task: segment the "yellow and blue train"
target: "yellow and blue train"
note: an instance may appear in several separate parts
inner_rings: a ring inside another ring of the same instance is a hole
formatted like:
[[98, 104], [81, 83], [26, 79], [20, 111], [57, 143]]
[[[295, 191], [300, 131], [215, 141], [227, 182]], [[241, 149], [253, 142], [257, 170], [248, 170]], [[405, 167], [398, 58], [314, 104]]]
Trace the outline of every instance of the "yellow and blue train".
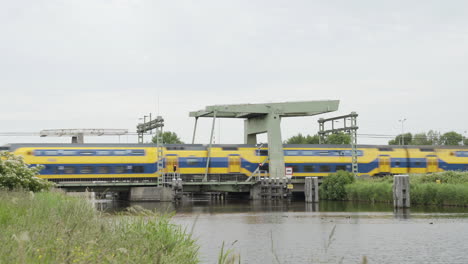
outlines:
[[[157, 163], [158, 159], [156, 146], [152, 144], [12, 144], [0, 148], [24, 157], [25, 162], [32, 165], [43, 165], [44, 169], [40, 173], [40, 177], [53, 181], [74, 181], [78, 180], [99, 181], [126, 181], [155, 180], [157, 176]], [[453, 170], [468, 171], [468, 147], [460, 146], [394, 146], [360, 145], [357, 147], [359, 175], [371, 176], [410, 173], [426, 173]], [[285, 166], [293, 168], [293, 178], [299, 178], [309, 176], [323, 177], [339, 170], [351, 171], [351, 149], [349, 145], [284, 145]], [[248, 178], [257, 168], [268, 172], [268, 162], [263, 163], [268, 155], [268, 147], [258, 148], [253, 145], [239, 145], [212, 145], [208, 170], [209, 179], [214, 179], [223, 181], [232, 180], [240, 181]], [[208, 146], [199, 144], [179, 144], [177, 145], [165, 145], [163, 149], [164, 172], [180, 174], [183, 181], [197, 181], [206, 173]]]

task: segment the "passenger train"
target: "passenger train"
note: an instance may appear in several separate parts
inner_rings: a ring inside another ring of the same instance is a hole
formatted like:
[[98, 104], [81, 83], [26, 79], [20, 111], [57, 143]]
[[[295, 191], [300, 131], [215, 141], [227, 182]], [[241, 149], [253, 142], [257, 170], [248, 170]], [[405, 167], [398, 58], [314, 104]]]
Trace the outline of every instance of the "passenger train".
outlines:
[[[25, 162], [31, 165], [44, 165], [39, 177], [55, 182], [68, 181], [140, 181], [157, 179], [157, 149], [155, 144], [11, 144], [0, 148], [24, 157]], [[451, 170], [468, 171], [468, 147], [460, 146], [395, 146], [357, 145], [359, 176], [373, 176], [412, 173], [427, 173]], [[352, 154], [350, 145], [288, 145], [284, 146], [285, 166], [293, 168], [293, 179], [311, 176], [323, 177], [339, 170], [351, 171]], [[208, 171], [208, 180], [216, 179], [221, 181], [236, 180], [241, 181], [247, 179], [257, 169], [268, 172], [268, 146], [258, 148], [254, 145], [244, 145], [212, 145]], [[206, 170], [208, 146], [196, 144], [172, 144], [163, 146], [164, 172], [169, 173], [177, 173], [185, 181], [198, 181], [202, 179]]]

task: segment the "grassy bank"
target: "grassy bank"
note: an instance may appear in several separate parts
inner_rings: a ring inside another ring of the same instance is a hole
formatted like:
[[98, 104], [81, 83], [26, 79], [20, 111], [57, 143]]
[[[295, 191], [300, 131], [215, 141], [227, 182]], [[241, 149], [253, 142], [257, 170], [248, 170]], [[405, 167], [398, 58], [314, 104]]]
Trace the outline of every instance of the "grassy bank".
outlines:
[[55, 192], [35, 193], [0, 191], [0, 263], [198, 263], [198, 247], [192, 237], [179, 227], [170, 223], [169, 217], [158, 215], [147, 211], [133, 212], [131, 217], [103, 217], [86, 201]]
[[[452, 171], [448, 172], [436, 173], [428, 174], [410, 175], [410, 195], [412, 204], [435, 205], [468, 206], [468, 172], [455, 172]], [[344, 189], [340, 200], [379, 202], [393, 202], [393, 177], [387, 177], [383, 178], [374, 178], [358, 179], [350, 183], [346, 183], [342, 186], [338, 186], [338, 189]], [[320, 191], [327, 192], [333, 189], [339, 181], [335, 180], [332, 186], [321, 186]], [[330, 195], [324, 194], [320, 197], [330, 197]], [[339, 174], [334, 177], [341, 177]]]

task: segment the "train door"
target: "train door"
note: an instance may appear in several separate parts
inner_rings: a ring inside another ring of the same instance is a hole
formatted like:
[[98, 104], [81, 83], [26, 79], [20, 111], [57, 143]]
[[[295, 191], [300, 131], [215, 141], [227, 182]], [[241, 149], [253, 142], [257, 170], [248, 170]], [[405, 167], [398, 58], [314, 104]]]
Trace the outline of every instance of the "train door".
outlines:
[[165, 157], [166, 164], [165, 169], [166, 174], [167, 173], [178, 173], [179, 171], [179, 165], [178, 156], [176, 155], [169, 155]]
[[241, 160], [239, 155], [231, 155], [229, 156], [228, 157], [228, 172], [231, 173], [238, 173], [240, 172], [241, 164]]
[[390, 173], [390, 156], [382, 155], [379, 158], [379, 167], [380, 173]]
[[438, 170], [438, 160], [437, 156], [427, 156], [426, 159], [427, 168], [427, 172], [437, 172]]

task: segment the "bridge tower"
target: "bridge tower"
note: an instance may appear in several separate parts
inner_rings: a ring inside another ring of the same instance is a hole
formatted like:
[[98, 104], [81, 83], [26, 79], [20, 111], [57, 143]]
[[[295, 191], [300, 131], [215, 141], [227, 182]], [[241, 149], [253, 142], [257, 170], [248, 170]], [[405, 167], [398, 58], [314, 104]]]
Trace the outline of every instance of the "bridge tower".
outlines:
[[310, 101], [288, 102], [277, 103], [255, 104], [214, 105], [198, 111], [190, 112], [189, 117], [195, 117], [195, 123], [192, 143], [194, 143], [198, 118], [203, 117], [210, 117], [213, 119], [205, 174], [204, 181], [206, 181], [208, 172], [216, 118], [240, 118], [245, 119], [244, 124], [244, 144], [257, 144], [256, 134], [267, 133], [269, 152], [268, 150], [270, 174], [270, 178], [281, 179], [285, 178], [285, 172], [283, 146], [280, 123], [282, 118], [289, 117], [308, 116], [312, 116], [329, 112], [336, 111], [339, 105], [339, 100], [324, 100], [322, 101]]

